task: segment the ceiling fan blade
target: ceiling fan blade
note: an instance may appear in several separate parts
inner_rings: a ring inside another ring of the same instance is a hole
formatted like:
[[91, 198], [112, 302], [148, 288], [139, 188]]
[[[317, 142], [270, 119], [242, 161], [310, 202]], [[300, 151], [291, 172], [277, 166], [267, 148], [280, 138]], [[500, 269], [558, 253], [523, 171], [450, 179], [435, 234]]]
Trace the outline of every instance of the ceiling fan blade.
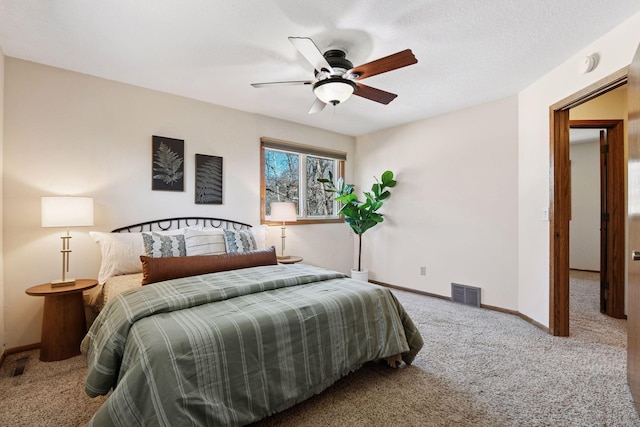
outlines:
[[362, 84], [363, 83], [356, 82], [358, 89], [353, 94], [385, 105], [388, 104], [398, 96], [392, 93], [388, 92]]
[[325, 69], [331, 74], [333, 73], [333, 69], [321, 52], [310, 38], [302, 37], [288, 37], [290, 41], [296, 48], [311, 64], [319, 72]]
[[279, 85], [283, 86], [290, 85], [309, 85], [314, 83], [314, 80], [307, 80], [303, 81], [286, 81], [276, 82], [254, 83], [250, 84], [255, 88], [257, 88], [273, 86]]
[[312, 114], [317, 113], [321, 111], [328, 105], [319, 99], [317, 97], [316, 99], [312, 105], [308, 112], [308, 114]]
[[356, 67], [355, 67], [347, 72], [349, 73], [358, 75], [357, 79], [362, 79], [393, 70], [417, 63], [418, 61], [410, 49], [405, 50]]

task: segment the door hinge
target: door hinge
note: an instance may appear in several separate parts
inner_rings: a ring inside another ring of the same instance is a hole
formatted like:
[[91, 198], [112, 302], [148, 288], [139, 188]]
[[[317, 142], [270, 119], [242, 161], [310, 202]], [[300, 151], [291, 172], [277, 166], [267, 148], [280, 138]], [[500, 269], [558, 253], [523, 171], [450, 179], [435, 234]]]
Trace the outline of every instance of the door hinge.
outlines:
[[602, 213], [601, 216], [601, 222], [609, 222], [610, 220], [610, 214], [608, 213]]

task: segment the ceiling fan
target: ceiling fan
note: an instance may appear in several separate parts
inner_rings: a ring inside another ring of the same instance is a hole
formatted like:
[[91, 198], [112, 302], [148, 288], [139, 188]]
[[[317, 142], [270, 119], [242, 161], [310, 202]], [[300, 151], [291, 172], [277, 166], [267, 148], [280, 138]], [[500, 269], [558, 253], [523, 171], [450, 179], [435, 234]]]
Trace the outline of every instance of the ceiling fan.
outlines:
[[356, 67], [347, 59], [344, 51], [336, 49], [329, 50], [322, 54], [315, 44], [312, 39], [304, 37], [289, 37], [289, 39], [298, 50], [311, 64], [314, 68], [315, 79], [311, 80], [253, 83], [252, 86], [256, 88], [268, 87], [278, 85], [312, 85], [316, 99], [309, 110], [309, 114], [322, 111], [327, 104], [336, 105], [345, 101], [353, 94], [385, 105], [390, 103], [398, 95], [359, 83], [359, 80], [414, 64], [418, 62], [411, 50], [407, 49]]

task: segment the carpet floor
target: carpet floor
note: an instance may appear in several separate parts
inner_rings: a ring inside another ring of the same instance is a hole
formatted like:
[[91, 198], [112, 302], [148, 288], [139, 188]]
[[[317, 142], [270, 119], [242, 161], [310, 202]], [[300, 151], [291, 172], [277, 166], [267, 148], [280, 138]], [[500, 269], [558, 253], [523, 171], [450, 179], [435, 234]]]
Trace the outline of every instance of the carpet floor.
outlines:
[[[258, 422], [255, 426], [508, 426], [640, 426], [626, 381], [626, 321], [609, 318], [599, 313], [598, 276], [591, 273], [571, 272], [571, 338], [553, 337], [515, 316], [451, 303], [447, 301], [399, 291], [393, 291], [421, 331], [426, 344], [413, 365], [394, 370], [382, 364], [371, 363], [341, 380], [322, 393], [290, 409]], [[9, 356], [0, 370], [0, 426], [76, 426], [85, 424], [106, 398], [90, 399], [84, 394], [83, 381], [86, 374], [86, 361], [81, 355], [61, 362], [39, 363], [37, 350]], [[27, 358], [25, 372], [19, 376], [12, 376], [20, 358]]]

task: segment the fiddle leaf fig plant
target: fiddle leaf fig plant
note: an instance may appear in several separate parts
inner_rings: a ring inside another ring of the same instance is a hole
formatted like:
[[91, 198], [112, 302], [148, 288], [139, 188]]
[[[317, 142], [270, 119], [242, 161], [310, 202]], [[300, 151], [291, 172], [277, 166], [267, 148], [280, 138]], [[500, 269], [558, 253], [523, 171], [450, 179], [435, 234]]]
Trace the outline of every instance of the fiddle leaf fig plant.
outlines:
[[343, 205], [337, 214], [344, 215], [345, 220], [350, 226], [356, 235], [358, 235], [358, 261], [357, 270], [362, 272], [361, 263], [362, 235], [368, 230], [380, 223], [384, 220], [383, 215], [377, 211], [383, 206], [385, 200], [389, 198], [391, 194], [388, 189], [395, 187], [396, 183], [393, 172], [389, 171], [385, 171], [381, 176], [380, 180], [374, 177], [376, 181], [372, 186], [370, 191], [363, 193], [365, 200], [361, 202], [355, 192], [355, 186], [352, 184], [346, 184], [343, 178], [339, 178], [336, 186], [333, 182], [333, 177], [330, 171], [327, 179], [318, 179], [323, 185], [324, 190], [336, 194], [335, 199]]

